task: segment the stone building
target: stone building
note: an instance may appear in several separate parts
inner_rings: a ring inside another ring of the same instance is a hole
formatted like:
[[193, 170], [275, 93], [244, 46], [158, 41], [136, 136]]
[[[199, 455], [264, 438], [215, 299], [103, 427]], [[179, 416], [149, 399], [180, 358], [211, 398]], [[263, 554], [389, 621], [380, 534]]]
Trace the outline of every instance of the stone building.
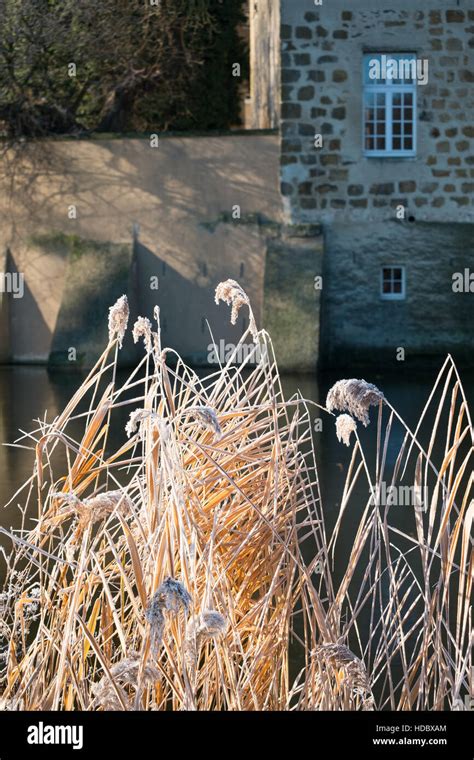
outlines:
[[[281, 189], [285, 219], [289, 224], [321, 224], [324, 235], [324, 262], [320, 306], [321, 334], [320, 363], [327, 366], [345, 363], [348, 358], [394, 364], [402, 357], [430, 357], [452, 352], [461, 361], [469, 359], [474, 347], [472, 320], [474, 313], [474, 64], [474, 7], [471, 1], [406, 0], [281, 0]], [[453, 283], [463, 273], [464, 288]]]
[[[76, 348], [77, 367], [93, 363], [105, 339], [107, 306], [125, 290], [139, 313], [152, 314], [155, 303], [160, 303], [164, 340], [194, 365], [209, 363], [209, 323], [214, 334], [233, 344], [248, 324], [244, 314], [234, 328], [212, 297], [217, 282], [228, 277], [239, 280], [251, 297], [257, 321], [272, 334], [280, 367], [290, 371], [370, 363], [382, 368], [399, 367], [400, 359], [438, 362], [449, 350], [459, 362], [470, 363], [474, 346], [474, 242], [472, 238], [474, 191], [474, 9], [470, 0], [249, 0], [250, 85], [245, 105], [246, 130], [219, 135], [160, 135], [158, 149], [148, 136], [26, 142], [13, 162], [0, 156], [0, 275], [24, 275], [24, 297], [17, 299], [0, 287], [0, 362], [46, 362], [70, 367], [70, 347]], [[158, 293], [149, 283], [160, 281]]]

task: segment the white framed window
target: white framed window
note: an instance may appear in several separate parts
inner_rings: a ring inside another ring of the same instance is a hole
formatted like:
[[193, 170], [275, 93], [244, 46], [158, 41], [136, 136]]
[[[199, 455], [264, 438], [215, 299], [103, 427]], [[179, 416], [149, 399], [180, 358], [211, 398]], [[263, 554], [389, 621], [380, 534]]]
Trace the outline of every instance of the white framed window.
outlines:
[[385, 300], [401, 300], [406, 298], [406, 280], [405, 267], [396, 265], [386, 265], [381, 268], [380, 279], [380, 297]]
[[416, 155], [416, 83], [417, 61], [415, 53], [366, 53], [364, 57], [363, 134], [364, 143], [363, 148], [365, 157], [411, 157]]

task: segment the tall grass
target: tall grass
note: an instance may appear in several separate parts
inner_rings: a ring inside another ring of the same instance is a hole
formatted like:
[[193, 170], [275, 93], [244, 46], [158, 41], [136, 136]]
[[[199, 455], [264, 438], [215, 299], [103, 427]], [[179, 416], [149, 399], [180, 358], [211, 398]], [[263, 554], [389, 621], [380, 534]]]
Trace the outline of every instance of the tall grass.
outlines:
[[[11, 543], [11, 552], [3, 552], [6, 580], [0, 599], [0, 683], [3, 709], [123, 710], [466, 709], [471, 665], [473, 427], [463, 389], [452, 360], [447, 358], [416, 430], [410, 431], [380, 392], [369, 398], [363, 385], [345, 386], [348, 396], [339, 398], [337, 409], [352, 411], [352, 421], [338, 421], [338, 433], [354, 442], [339, 515], [332, 534], [327, 537], [311, 431], [311, 403], [298, 395], [285, 401], [269, 335], [256, 329], [249, 301], [232, 280], [218, 287], [217, 295], [232, 305], [233, 320], [241, 307], [250, 309], [250, 327], [240, 340], [254, 339], [259, 364], [229, 362], [202, 379], [170, 349], [162, 349], [158, 309], [156, 331], [146, 318], [135, 323], [134, 339], [144, 339], [144, 357], [123, 382], [117, 382], [117, 356], [129, 315], [123, 298], [110, 313], [108, 346], [62, 413], [50, 423], [45, 421], [20, 444], [33, 444], [34, 472], [13, 499], [22, 503], [22, 528], [2, 531]], [[410, 513], [413, 530], [400, 529], [397, 510], [381, 498], [387, 484], [414, 483], [417, 496]], [[377, 444], [375, 462], [365, 455], [355, 417], [375, 403]], [[349, 555], [341, 563], [338, 541], [349, 509], [361, 513]], [[118, 451], [108, 451], [109, 429], [126, 408], [131, 416]], [[405, 431], [393, 465], [394, 428]], [[354, 498], [365, 479], [366, 504]], [[424, 423], [432, 430], [425, 449], [422, 444]], [[61, 450], [67, 454], [67, 469], [58, 471]], [[445, 450], [436, 462], [440, 440]], [[71, 432], [81, 426], [80, 440]]]

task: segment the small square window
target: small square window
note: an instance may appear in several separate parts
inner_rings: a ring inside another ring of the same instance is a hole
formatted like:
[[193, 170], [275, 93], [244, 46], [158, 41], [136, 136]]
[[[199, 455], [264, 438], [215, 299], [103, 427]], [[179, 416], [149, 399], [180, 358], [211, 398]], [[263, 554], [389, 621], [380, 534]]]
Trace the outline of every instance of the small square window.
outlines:
[[382, 299], [387, 300], [400, 300], [405, 298], [405, 267], [399, 266], [385, 266], [381, 268], [380, 294]]

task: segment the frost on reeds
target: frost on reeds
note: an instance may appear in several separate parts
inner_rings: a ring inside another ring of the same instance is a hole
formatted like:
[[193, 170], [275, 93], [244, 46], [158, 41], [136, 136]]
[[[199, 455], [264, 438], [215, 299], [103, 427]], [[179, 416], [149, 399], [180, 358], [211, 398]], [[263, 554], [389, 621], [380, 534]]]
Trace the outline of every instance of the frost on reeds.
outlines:
[[357, 427], [355, 420], [349, 415], [345, 414], [342, 414], [337, 416], [336, 423], [336, 431], [337, 437], [339, 441], [344, 443], [346, 446], [350, 446], [350, 437], [351, 433], [356, 433]]
[[117, 338], [119, 348], [122, 348], [123, 343], [123, 339], [125, 335], [128, 323], [129, 315], [129, 306], [127, 297], [123, 294], [109, 310], [108, 326], [109, 334], [109, 342]]
[[369, 424], [369, 416], [368, 411], [371, 406], [379, 404], [384, 398], [382, 392], [374, 385], [363, 380], [353, 379], [345, 379], [335, 383], [328, 393], [326, 402], [326, 406], [329, 411], [346, 411], [353, 416], [362, 422], [365, 427]]
[[185, 652], [187, 660], [191, 667], [195, 667], [201, 645], [207, 641], [217, 639], [225, 634], [227, 627], [227, 620], [222, 614], [215, 610], [205, 609], [197, 617], [190, 620], [187, 626], [187, 635], [185, 645]]
[[74, 494], [58, 492], [51, 494], [52, 498], [57, 500], [62, 503], [56, 514], [67, 516], [74, 514], [78, 519], [78, 524], [80, 528], [84, 529], [87, 525], [91, 525], [110, 516], [116, 510], [125, 516], [129, 514], [133, 508], [133, 504], [130, 498], [120, 490], [119, 489], [104, 492], [82, 500]]
[[338, 644], [326, 644], [316, 647], [312, 654], [315, 671], [313, 683], [314, 687], [313, 697], [316, 701], [312, 709], [360, 709], [365, 711], [374, 710], [374, 700], [370, 683], [364, 664], [347, 646]]
[[[113, 339], [76, 393], [52, 423], [38, 409], [39, 427], [18, 439], [23, 451], [31, 445], [32, 475], [11, 500], [21, 505], [19, 529], [0, 531], [8, 551], [0, 552], [0, 574], [6, 578], [0, 593], [0, 701], [9, 708], [20, 705], [26, 710], [249, 710], [346, 709], [443, 710], [464, 705], [469, 686], [471, 634], [473, 483], [473, 436], [468, 404], [452, 359], [447, 359], [414, 434], [385, 400], [390, 417], [384, 428], [380, 414], [375, 446], [367, 454], [359, 441], [352, 454], [334, 528], [328, 536], [319, 489], [309, 403], [298, 395], [289, 400], [284, 397], [270, 338], [265, 337], [268, 360], [244, 371], [230, 363], [202, 379], [177, 356], [170, 367], [157, 325], [152, 351], [125, 378], [116, 372], [117, 346]], [[335, 421], [342, 441], [349, 441], [357, 419], [367, 423], [369, 407], [385, 398], [377, 388], [357, 379], [338, 382], [328, 396], [328, 408], [350, 413]], [[428, 511], [404, 509], [403, 522], [381, 501], [384, 481], [398, 485], [403, 479], [429, 486]], [[110, 315], [111, 338], [122, 341], [127, 322], [127, 303], [121, 299]], [[217, 291], [233, 306], [233, 317], [249, 299], [236, 283], [227, 281]], [[123, 413], [130, 414], [126, 432], [109, 439], [111, 425], [123, 431]], [[140, 320], [134, 335], [147, 339], [149, 324]], [[301, 662], [301, 671], [293, 678], [293, 663]]]
[[140, 408], [130, 412], [129, 419], [125, 427], [125, 432], [129, 438], [138, 431], [142, 432], [142, 424], [146, 419], [151, 419], [154, 424], [158, 425], [159, 416], [150, 410]]
[[142, 689], [153, 685], [159, 680], [160, 676], [158, 669], [151, 663], [147, 663], [142, 669], [141, 675], [141, 659], [138, 653], [132, 652], [129, 657], [123, 659], [111, 667], [110, 676], [106, 673], [98, 683], [92, 684], [91, 691], [100, 706], [105, 710], [117, 711], [133, 709], [133, 701], [129, 694], [131, 686], [135, 694], [139, 687], [139, 682]]
[[234, 280], [229, 279], [217, 285], [215, 293], [215, 302], [218, 306], [220, 300], [224, 301], [227, 305], [232, 305], [231, 316], [231, 324], [235, 325], [237, 321], [240, 308], [247, 306], [249, 310], [249, 328], [255, 342], [258, 337], [258, 331], [249, 299], [242, 287]]
[[208, 406], [201, 406], [197, 407], [191, 407], [184, 412], [195, 417], [203, 428], [213, 431], [217, 439], [222, 438], [222, 432], [215, 409]]
[[146, 317], [138, 317], [134, 325], [132, 333], [135, 345], [139, 341], [142, 336], [146, 352], [151, 353], [153, 349], [153, 339], [152, 326], [150, 320]]
[[180, 582], [168, 576], [162, 583], [151, 599], [146, 611], [146, 618], [150, 626], [150, 637], [152, 650], [156, 655], [161, 647], [165, 623], [164, 610], [176, 615], [181, 609], [186, 613], [189, 609], [192, 600], [190, 594]]

